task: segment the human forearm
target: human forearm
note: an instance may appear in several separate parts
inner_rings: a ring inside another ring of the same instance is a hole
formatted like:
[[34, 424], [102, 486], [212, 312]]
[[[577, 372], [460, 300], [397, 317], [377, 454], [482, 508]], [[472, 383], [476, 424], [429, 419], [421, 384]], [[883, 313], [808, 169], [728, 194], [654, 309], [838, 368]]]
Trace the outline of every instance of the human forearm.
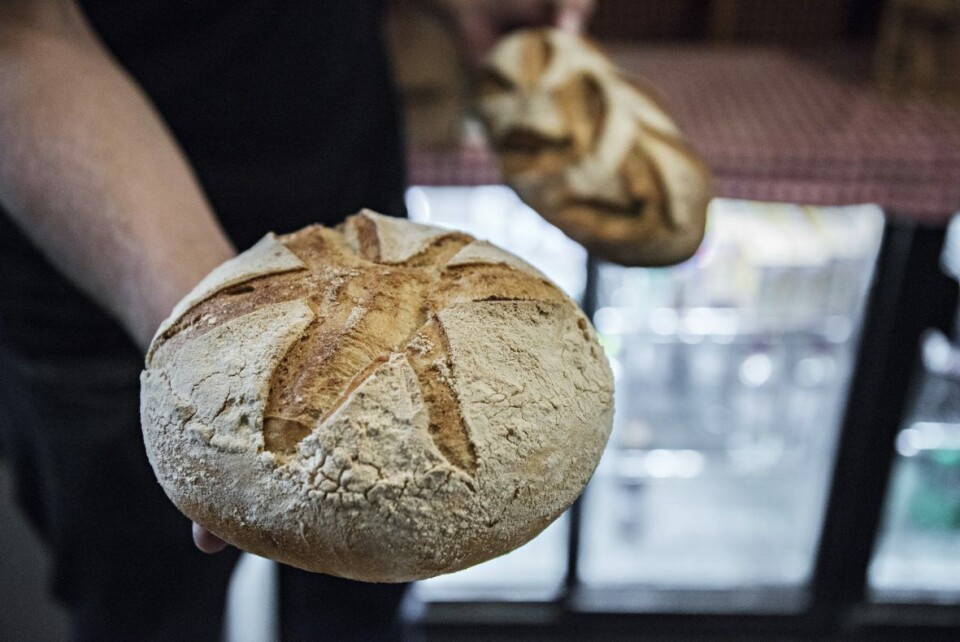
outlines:
[[174, 304], [206, 273], [234, 253], [179, 149], [143, 94], [104, 51], [70, 2], [46, 1], [46, 13], [17, 8], [22, 3], [0, 1], [0, 202], [21, 228], [62, 272], [114, 314], [143, 347]]

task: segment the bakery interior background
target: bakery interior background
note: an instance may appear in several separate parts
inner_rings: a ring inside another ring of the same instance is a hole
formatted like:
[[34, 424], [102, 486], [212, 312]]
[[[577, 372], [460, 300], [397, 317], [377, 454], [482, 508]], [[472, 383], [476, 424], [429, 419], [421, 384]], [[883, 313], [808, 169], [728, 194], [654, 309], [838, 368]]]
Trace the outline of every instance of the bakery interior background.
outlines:
[[[522, 549], [473, 569], [419, 583], [409, 597], [408, 612], [432, 638], [455, 637], [472, 626], [523, 635], [562, 629], [554, 613], [630, 628], [683, 614], [689, 628], [729, 619], [747, 627], [767, 616], [798, 623], [829, 593], [830, 538], [843, 531], [865, 563], [832, 582], [860, 584], [849, 604], [866, 613], [894, 613], [890, 626], [908, 626], [895, 618], [960, 604], [960, 387], [951, 332], [892, 336], [868, 330], [882, 308], [872, 285], [904, 250], [884, 241], [919, 228], [939, 241], [915, 248], [918, 256], [954, 278], [960, 270], [960, 227], [950, 225], [960, 202], [960, 2], [921, 0], [602, 0], [589, 30], [624, 68], [657, 84], [686, 136], [712, 166], [718, 197], [710, 205], [706, 240], [693, 259], [671, 268], [626, 268], [588, 260], [587, 252], [533, 212], [503, 185], [479, 127], [469, 119], [470, 101], [444, 25], [409, 14], [388, 29], [407, 110], [410, 183], [406, 202], [412, 219], [463, 229], [509, 249], [538, 267], [590, 311], [616, 375], [616, 416], [611, 444], [579, 506]], [[63, 639], [65, 619], [44, 597], [44, 552], [12, 508], [10, 484], [0, 463], [0, 631], [33, 630], [44, 639]], [[856, 435], [870, 430], [849, 417], [863, 389], [864, 347], [887, 336], [917, 367], [899, 378], [905, 401], [896, 410], [897, 424], [866, 451]], [[260, 640], [274, 635], [270, 562], [246, 557], [238, 568], [231, 591], [230, 640]], [[862, 480], [880, 474], [881, 487], [844, 503], [836, 467], [859, 457], [869, 465]], [[909, 620], [920, 630], [960, 636], [960, 619], [954, 615]]]

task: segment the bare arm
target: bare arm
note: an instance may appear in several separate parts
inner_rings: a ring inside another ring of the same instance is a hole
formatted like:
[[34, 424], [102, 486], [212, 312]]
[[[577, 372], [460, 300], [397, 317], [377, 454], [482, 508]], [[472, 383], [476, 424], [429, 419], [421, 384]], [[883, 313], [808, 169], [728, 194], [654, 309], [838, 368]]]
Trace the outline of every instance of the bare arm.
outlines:
[[[235, 253], [213, 214], [180, 150], [145, 96], [103, 48], [72, 0], [0, 0], [0, 205], [61, 272], [111, 312], [143, 349], [176, 302], [213, 268]], [[223, 542], [195, 526], [197, 545], [210, 553], [223, 548]]]
[[144, 95], [102, 47], [72, 0], [0, 0], [0, 202], [18, 225], [61, 272], [111, 312], [144, 349], [158, 325], [176, 303], [203, 276], [234, 253], [180, 150]]

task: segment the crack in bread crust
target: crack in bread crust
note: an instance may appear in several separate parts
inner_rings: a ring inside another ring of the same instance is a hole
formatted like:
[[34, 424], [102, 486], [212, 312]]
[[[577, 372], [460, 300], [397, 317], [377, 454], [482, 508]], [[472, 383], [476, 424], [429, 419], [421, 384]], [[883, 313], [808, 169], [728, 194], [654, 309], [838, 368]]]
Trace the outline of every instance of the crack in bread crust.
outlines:
[[278, 239], [308, 267], [296, 273], [262, 276], [222, 291], [192, 309], [170, 330], [168, 342], [186, 341], [264, 305], [295, 299], [306, 300], [316, 318], [290, 347], [273, 372], [264, 417], [264, 449], [274, 454], [281, 463], [296, 454], [298, 444], [345, 403], [355, 389], [392, 355], [404, 353], [415, 371], [429, 416], [429, 431], [438, 449], [453, 466], [475, 476], [479, 462], [450, 379], [453, 364], [436, 313], [458, 303], [509, 299], [559, 301], [565, 297], [548, 280], [501, 263], [475, 263], [447, 266], [448, 262], [475, 239], [456, 231], [433, 239], [428, 245], [399, 264], [380, 264], [376, 224], [360, 215], [354, 221], [359, 247], [354, 251], [339, 232], [314, 225]]
[[408, 361], [416, 374], [425, 404], [429, 409], [429, 432], [439, 450], [450, 463], [472, 476], [476, 475], [478, 465], [476, 448], [469, 436], [469, 431], [461, 412], [460, 403], [450, 381], [453, 369], [448, 340], [439, 321], [434, 317], [421, 327], [414, 338], [407, 345], [406, 352]]

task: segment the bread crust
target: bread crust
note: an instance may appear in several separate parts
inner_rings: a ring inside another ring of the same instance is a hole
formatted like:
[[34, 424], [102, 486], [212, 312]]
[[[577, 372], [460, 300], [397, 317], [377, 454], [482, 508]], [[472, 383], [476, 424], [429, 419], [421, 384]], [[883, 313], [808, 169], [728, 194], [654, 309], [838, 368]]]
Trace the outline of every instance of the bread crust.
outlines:
[[142, 377], [141, 421], [149, 459], [165, 492], [188, 517], [242, 549], [298, 567], [364, 581], [391, 582], [415, 580], [455, 571], [502, 554], [530, 540], [566, 509], [581, 492], [597, 464], [612, 427], [612, 375], [590, 323], [572, 301], [538, 271], [511, 254], [471, 236], [362, 211], [336, 230], [313, 226], [287, 236], [269, 236], [188, 296], [153, 342]]
[[575, 35], [554, 29], [518, 30], [501, 41], [486, 61], [479, 88], [478, 107], [506, 180], [530, 206], [572, 238], [602, 258], [626, 265], [668, 265], [687, 259], [695, 252], [703, 236], [711, 181], [708, 169], [682, 136], [657, 95], [638, 82], [624, 77], [598, 47]]

